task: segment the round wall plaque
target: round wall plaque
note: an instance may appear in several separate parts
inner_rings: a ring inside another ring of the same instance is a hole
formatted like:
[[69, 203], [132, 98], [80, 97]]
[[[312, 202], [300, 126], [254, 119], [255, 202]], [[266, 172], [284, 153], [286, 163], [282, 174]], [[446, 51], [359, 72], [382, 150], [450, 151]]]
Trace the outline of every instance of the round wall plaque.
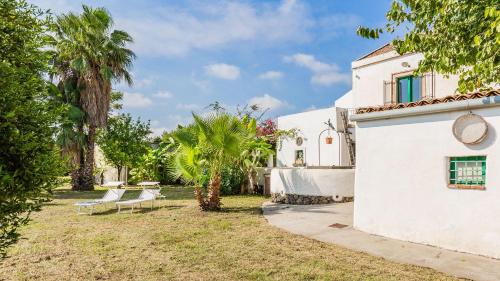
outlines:
[[303, 143], [303, 138], [301, 137], [297, 137], [296, 140], [296, 144], [297, 146], [301, 146]]
[[477, 144], [481, 142], [486, 138], [488, 131], [488, 126], [485, 120], [480, 116], [472, 113], [468, 113], [457, 118], [454, 123], [452, 128], [455, 138], [459, 141], [465, 144]]

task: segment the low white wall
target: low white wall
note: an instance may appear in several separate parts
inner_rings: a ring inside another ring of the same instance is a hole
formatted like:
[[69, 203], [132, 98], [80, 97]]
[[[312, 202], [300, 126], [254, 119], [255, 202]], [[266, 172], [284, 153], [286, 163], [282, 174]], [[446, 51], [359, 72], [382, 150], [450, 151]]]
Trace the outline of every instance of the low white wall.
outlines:
[[345, 197], [354, 197], [354, 169], [318, 169], [296, 168], [274, 168], [271, 172], [271, 193], [281, 193], [318, 196], [332, 196], [336, 201], [340, 201]]
[[[452, 125], [457, 117], [468, 112], [458, 111], [371, 121], [358, 121], [356, 131], [357, 151], [354, 212], [354, 226], [363, 231], [393, 238], [437, 246], [450, 249], [493, 257], [500, 258], [500, 144], [498, 140], [500, 128], [500, 107], [474, 109], [473, 113], [483, 116], [489, 126], [488, 138], [478, 145], [465, 145], [457, 141], [452, 134]], [[448, 189], [448, 157], [486, 155], [486, 190]]]

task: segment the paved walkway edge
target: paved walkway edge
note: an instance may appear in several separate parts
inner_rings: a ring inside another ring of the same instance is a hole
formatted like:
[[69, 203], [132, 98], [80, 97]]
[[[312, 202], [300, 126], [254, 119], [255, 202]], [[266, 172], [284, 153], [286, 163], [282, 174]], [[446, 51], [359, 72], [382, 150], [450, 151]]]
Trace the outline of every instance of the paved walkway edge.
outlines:
[[[352, 228], [352, 203], [320, 205], [288, 205], [265, 202], [262, 206], [263, 214], [267, 221], [272, 225], [292, 233], [302, 235], [320, 241], [334, 244], [357, 251], [380, 257], [396, 262], [416, 265], [431, 268], [444, 273], [463, 278], [485, 281], [500, 281], [500, 260], [464, 253], [453, 251], [431, 246], [392, 239], [363, 232]], [[340, 229], [328, 227], [336, 222], [347, 226]]]

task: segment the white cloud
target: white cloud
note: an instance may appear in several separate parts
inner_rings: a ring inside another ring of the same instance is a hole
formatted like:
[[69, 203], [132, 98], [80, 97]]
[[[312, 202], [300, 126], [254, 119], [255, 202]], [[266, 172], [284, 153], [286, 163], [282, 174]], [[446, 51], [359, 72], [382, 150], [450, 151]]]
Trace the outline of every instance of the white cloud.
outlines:
[[149, 129], [153, 132], [151, 134], [154, 136], [160, 136], [164, 133], [163, 132], [167, 130], [167, 128], [163, 127], [159, 120], [153, 120], [151, 121], [150, 122], [151, 128]]
[[299, 66], [304, 67], [310, 70], [314, 74], [311, 78], [311, 83], [316, 85], [325, 86], [330, 86], [336, 84], [344, 83], [348, 84], [351, 83], [351, 76], [349, 73], [345, 73], [341, 72], [339, 67], [335, 64], [330, 64], [322, 62], [316, 59], [313, 55], [300, 53], [290, 56], [285, 56], [284, 61], [288, 63], [293, 63]]
[[150, 128], [151, 132], [151, 135], [155, 137], [159, 136], [161, 137], [165, 131], [169, 130], [168, 129], [164, 127], [152, 127]]
[[290, 0], [285, 0], [278, 4], [260, 3], [253, 4], [248, 2], [241, 3], [230, 1], [209, 1], [205, 3], [196, 1], [183, 8], [161, 7], [153, 11], [148, 11], [147, 18], [142, 14], [136, 17], [116, 18], [116, 22], [120, 28], [128, 31], [135, 40], [133, 48], [139, 55], [156, 56], [175, 56], [184, 55], [195, 49], [213, 49], [233, 44], [258, 40], [258, 45], [264, 45], [289, 42], [305, 42], [310, 40], [309, 28], [314, 24], [307, 7], [298, 1]]
[[181, 104], [177, 104], [176, 107], [178, 109], [184, 110], [188, 110], [192, 111], [194, 110], [198, 110], [202, 108], [203, 107], [197, 104], [187, 104], [179, 103]]
[[141, 88], [149, 86], [153, 83], [153, 80], [149, 78], [144, 78], [142, 79], [138, 79], [134, 80], [134, 82], [133, 86], [136, 88]]
[[148, 107], [152, 105], [153, 103], [151, 99], [139, 93], [130, 93], [124, 92], [123, 95], [123, 107], [127, 108], [131, 108], [136, 107], [134, 108]]
[[338, 70], [338, 67], [336, 65], [324, 63], [319, 61], [312, 55], [300, 53], [290, 56], [286, 56], [284, 57], [284, 61], [290, 63], [295, 63], [295, 64], [300, 66], [305, 67], [314, 72], [326, 72], [331, 71]]
[[258, 105], [261, 110], [275, 110], [283, 108], [290, 107], [290, 106], [286, 101], [282, 101], [278, 99], [267, 94], [262, 95], [264, 96], [259, 96], [251, 98], [248, 102], [249, 105]]
[[316, 85], [329, 86], [336, 84], [344, 83], [347, 84], [351, 83], [351, 75], [346, 73], [332, 72], [328, 72], [326, 73], [321, 73], [313, 75], [310, 82]]
[[176, 129], [178, 125], [186, 126], [187, 125], [194, 121], [193, 120], [192, 116], [184, 116], [177, 114], [171, 114], [167, 116], [167, 122], [168, 124], [167, 129], [168, 131]]
[[218, 78], [222, 79], [231, 80], [235, 80], [239, 78], [240, 76], [240, 70], [237, 66], [221, 63], [217, 64], [214, 64], [205, 66], [205, 70], [208, 75]]
[[173, 96], [173, 94], [171, 92], [167, 91], [160, 91], [153, 95], [156, 96], [154, 97], [165, 99], [172, 98]]
[[285, 75], [281, 72], [277, 71], [266, 71], [268, 72], [261, 73], [258, 77], [261, 79], [272, 80], [276, 80], [280, 79]]

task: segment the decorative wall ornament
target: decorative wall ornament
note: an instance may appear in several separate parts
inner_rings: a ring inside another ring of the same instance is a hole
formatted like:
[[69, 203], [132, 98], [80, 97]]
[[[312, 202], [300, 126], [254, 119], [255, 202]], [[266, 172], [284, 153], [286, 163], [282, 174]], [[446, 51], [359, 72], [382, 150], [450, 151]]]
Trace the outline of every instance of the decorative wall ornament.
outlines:
[[297, 137], [296, 140], [296, 144], [297, 146], [301, 146], [303, 143], [304, 139], [301, 137]]
[[456, 139], [461, 142], [465, 144], [477, 144], [481, 142], [486, 138], [488, 131], [488, 126], [486, 121], [480, 116], [471, 112], [464, 115], [459, 116], [455, 121], [452, 127], [453, 133]]

